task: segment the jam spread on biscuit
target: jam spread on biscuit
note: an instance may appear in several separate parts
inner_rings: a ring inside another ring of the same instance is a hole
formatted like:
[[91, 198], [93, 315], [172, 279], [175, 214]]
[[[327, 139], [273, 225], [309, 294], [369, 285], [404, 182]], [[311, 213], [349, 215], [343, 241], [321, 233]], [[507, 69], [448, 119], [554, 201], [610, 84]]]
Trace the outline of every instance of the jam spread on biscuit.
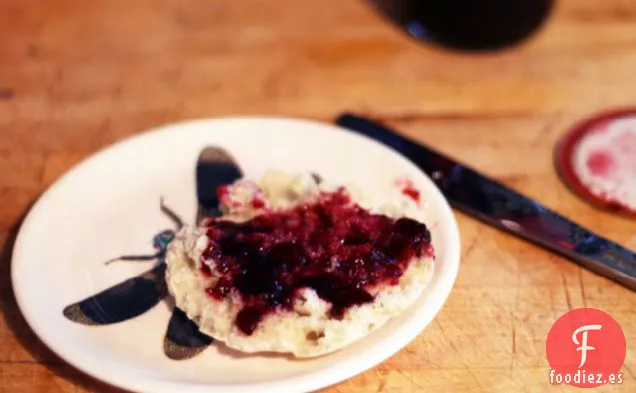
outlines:
[[214, 260], [213, 270], [203, 263], [203, 274], [220, 277], [216, 284], [205, 291], [210, 297], [220, 300], [232, 293], [238, 293], [244, 303], [234, 323], [244, 334], [251, 335], [266, 314], [280, 310], [292, 310], [299, 288], [312, 288], [320, 298], [331, 304], [329, 317], [340, 319], [349, 307], [371, 302], [374, 298], [367, 289], [379, 285], [397, 285], [412, 258], [432, 255], [430, 232], [426, 225], [408, 218], [394, 219], [384, 215], [371, 213], [351, 201], [344, 188], [331, 193], [323, 193], [315, 201], [282, 211], [267, 211], [245, 222], [237, 223], [221, 219], [206, 221], [207, 247], [202, 255], [202, 260]]

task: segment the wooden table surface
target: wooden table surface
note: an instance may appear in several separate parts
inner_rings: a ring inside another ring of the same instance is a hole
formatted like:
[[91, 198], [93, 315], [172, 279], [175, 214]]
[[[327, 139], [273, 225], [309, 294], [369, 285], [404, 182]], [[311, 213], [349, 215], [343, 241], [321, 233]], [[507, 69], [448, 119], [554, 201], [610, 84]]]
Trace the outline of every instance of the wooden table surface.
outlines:
[[[0, 392], [118, 392], [84, 375], [64, 363], [39, 341], [19, 313], [12, 292], [9, 275], [12, 244], [22, 216], [39, 194], [65, 171], [100, 148], [159, 124], [193, 118], [248, 114], [291, 116], [330, 121], [344, 109], [370, 114], [525, 193], [619, 243], [636, 248], [636, 222], [595, 210], [568, 192], [559, 181], [551, 164], [554, 143], [575, 121], [597, 111], [634, 103], [636, 96], [636, 2], [628, 0], [560, 0], [551, 20], [534, 39], [510, 51], [478, 55], [454, 53], [418, 44], [379, 19], [363, 1], [231, 0], [92, 0], [2, 0], [0, 6], [0, 242], [4, 242], [0, 268]], [[457, 213], [463, 243], [461, 268], [453, 292], [436, 320], [410, 345], [379, 366], [324, 392], [534, 392], [575, 390], [548, 384], [548, 365], [545, 355], [546, 334], [555, 320], [567, 310], [585, 306], [599, 308], [611, 314], [623, 327], [628, 346], [623, 385], [601, 387], [597, 391], [636, 392], [636, 296], [631, 292], [554, 255]]]

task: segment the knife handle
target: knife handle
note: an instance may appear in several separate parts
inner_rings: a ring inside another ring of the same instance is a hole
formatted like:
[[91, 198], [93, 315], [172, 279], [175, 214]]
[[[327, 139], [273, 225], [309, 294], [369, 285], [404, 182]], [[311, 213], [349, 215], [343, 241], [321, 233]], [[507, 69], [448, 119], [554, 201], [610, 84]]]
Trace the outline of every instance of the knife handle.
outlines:
[[543, 205], [430, 148], [417, 143], [378, 123], [346, 112], [337, 118], [336, 124], [340, 125], [392, 148], [410, 160], [429, 176], [454, 208], [495, 227], [517, 236], [563, 256], [598, 274], [611, 279], [632, 290], [636, 290], [636, 254], [598, 235], [549, 209]]

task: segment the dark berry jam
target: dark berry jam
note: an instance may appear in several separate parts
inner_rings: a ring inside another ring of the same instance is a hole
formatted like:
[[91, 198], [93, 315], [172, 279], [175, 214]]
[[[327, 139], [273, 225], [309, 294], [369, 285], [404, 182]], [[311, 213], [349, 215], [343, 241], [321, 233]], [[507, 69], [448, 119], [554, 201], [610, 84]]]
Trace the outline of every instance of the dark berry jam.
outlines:
[[254, 197], [251, 201], [251, 206], [255, 209], [259, 209], [264, 207], [265, 206], [265, 202], [262, 198], [258, 197]]
[[229, 187], [227, 186], [222, 186], [218, 187], [216, 192], [219, 200], [226, 200], [229, 194]]
[[235, 321], [238, 328], [247, 335], [252, 334], [265, 314], [279, 310], [291, 310], [299, 288], [313, 288], [319, 297], [332, 304], [328, 315], [339, 320], [349, 307], [374, 301], [369, 289], [378, 285], [396, 285], [412, 258], [431, 254], [430, 233], [425, 225], [409, 218], [393, 219], [383, 215], [370, 213], [351, 201], [343, 189], [324, 194], [314, 202], [283, 211], [268, 211], [240, 224], [220, 219], [206, 222], [209, 243], [201, 259], [214, 259], [214, 270], [204, 272], [220, 277], [217, 283], [206, 291], [211, 298], [219, 300], [233, 292], [241, 295], [243, 306]]
[[417, 203], [421, 202], [420, 201], [420, 193], [414, 185], [411, 180], [407, 179], [403, 179], [398, 181], [398, 185], [401, 187], [401, 191], [404, 195], [408, 197]]
[[420, 194], [418, 190], [410, 186], [405, 186], [402, 190], [403, 193], [410, 198], [416, 202], [419, 202], [420, 198]]

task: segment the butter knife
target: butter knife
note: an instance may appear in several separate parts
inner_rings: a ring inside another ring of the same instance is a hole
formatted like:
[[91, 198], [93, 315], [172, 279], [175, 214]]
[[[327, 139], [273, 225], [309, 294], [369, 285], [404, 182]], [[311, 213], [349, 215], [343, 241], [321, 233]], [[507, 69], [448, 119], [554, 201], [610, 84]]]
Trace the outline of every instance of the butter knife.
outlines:
[[551, 210], [545, 206], [428, 147], [423, 146], [385, 126], [366, 118], [349, 113], [343, 113], [336, 120], [336, 124], [379, 142], [394, 149], [410, 160], [429, 176], [454, 208], [481, 221], [557, 253], [600, 275], [610, 279], [632, 290], [636, 290], [636, 254], [629, 250], [583, 227]]

